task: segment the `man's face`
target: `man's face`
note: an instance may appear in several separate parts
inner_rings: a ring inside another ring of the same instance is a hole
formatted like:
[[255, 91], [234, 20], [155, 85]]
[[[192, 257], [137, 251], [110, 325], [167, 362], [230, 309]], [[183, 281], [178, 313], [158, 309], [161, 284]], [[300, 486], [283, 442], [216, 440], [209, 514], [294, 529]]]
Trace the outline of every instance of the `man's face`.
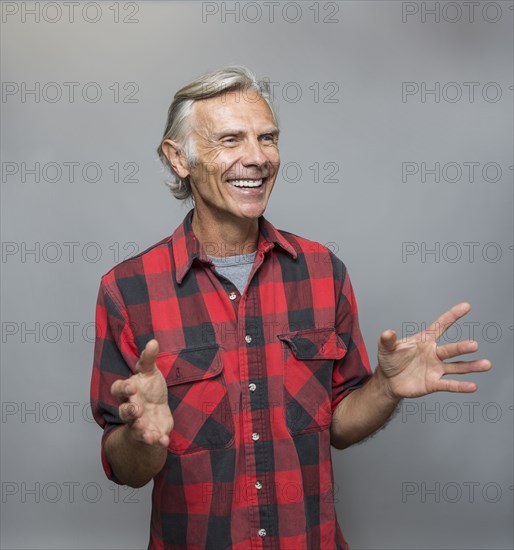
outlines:
[[264, 99], [252, 90], [225, 93], [219, 96], [195, 102], [192, 115], [192, 138], [196, 145], [196, 165], [189, 167], [191, 185], [195, 199], [195, 208], [202, 213], [207, 209], [217, 219], [255, 219], [263, 214], [276, 179], [280, 162], [278, 147], [278, 129], [275, 124], [270, 110]]

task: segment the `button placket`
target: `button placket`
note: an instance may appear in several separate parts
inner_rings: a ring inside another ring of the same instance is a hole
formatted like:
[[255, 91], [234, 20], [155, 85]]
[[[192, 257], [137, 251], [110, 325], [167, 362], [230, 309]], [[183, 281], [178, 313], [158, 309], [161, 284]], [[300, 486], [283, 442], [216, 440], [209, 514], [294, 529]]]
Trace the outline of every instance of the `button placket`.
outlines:
[[[248, 390], [243, 402], [248, 399], [249, 404], [257, 400], [266, 398], [261, 396], [256, 392], [258, 384], [250, 381], [258, 379], [261, 375], [257, 358], [261, 352], [260, 349], [261, 343], [259, 338], [253, 338], [251, 327], [247, 327], [246, 317], [254, 317], [257, 313], [256, 309], [257, 302], [250, 286], [246, 290], [237, 301], [238, 306], [240, 327], [251, 328], [247, 333], [243, 332], [244, 344], [241, 342], [242, 347], [247, 347], [247, 351], [243, 349], [243, 356], [248, 362], [246, 376], [247, 374], [246, 382]], [[265, 425], [262, 424], [264, 419], [261, 414], [254, 414], [250, 411], [247, 436], [249, 431], [250, 435], [249, 444], [255, 446], [255, 452], [260, 446], [261, 433], [265, 434]], [[269, 497], [265, 488], [267, 481], [265, 474], [264, 478], [252, 480], [256, 491], [255, 496], [259, 495], [258, 499], [259, 503], [263, 500], [262, 504], [266, 504]], [[267, 529], [263, 527], [268, 523], [259, 517], [258, 507], [256, 507], [254, 517], [256, 521], [253, 525], [256, 533], [261, 540], [268, 536]], [[263, 458], [256, 455], [255, 460], [263, 460]], [[254, 452], [248, 451], [248, 457], [252, 456]]]

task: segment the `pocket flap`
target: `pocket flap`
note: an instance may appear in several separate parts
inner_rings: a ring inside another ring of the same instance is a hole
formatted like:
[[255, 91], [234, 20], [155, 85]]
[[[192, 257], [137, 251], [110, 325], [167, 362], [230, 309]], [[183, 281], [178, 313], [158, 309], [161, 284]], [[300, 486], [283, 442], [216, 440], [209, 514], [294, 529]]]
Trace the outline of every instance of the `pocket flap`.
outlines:
[[172, 386], [188, 382], [206, 379], [216, 376], [222, 371], [223, 366], [218, 345], [209, 344], [204, 346], [185, 348], [176, 352], [165, 352], [159, 353], [156, 359], [157, 366], [165, 378], [168, 386]]
[[341, 359], [346, 353], [347, 349], [342, 339], [337, 333], [334, 328], [329, 327], [327, 328], [307, 329], [279, 335], [278, 338], [289, 346], [296, 358], [301, 360], [324, 359]]

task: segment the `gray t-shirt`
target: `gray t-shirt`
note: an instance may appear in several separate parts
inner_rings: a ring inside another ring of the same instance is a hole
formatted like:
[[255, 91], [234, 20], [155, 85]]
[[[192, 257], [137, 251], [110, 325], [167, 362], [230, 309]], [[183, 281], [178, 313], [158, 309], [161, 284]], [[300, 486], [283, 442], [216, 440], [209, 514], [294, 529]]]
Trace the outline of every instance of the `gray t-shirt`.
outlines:
[[242, 294], [245, 288], [256, 256], [256, 252], [233, 256], [221, 257], [207, 256], [214, 264], [217, 272], [231, 281], [239, 291]]

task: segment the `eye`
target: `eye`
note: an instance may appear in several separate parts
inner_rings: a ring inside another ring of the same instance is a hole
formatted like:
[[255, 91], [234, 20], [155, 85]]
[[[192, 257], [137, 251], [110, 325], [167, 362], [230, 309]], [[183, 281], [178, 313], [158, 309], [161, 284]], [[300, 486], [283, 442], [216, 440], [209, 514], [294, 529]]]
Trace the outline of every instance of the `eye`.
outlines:
[[233, 136], [231, 136], [224, 138], [222, 141], [223, 144], [228, 145], [232, 145], [236, 143], [237, 142], [237, 138]]
[[272, 134], [264, 134], [261, 139], [266, 142], [271, 143], [273, 143], [275, 140], [275, 136]]

